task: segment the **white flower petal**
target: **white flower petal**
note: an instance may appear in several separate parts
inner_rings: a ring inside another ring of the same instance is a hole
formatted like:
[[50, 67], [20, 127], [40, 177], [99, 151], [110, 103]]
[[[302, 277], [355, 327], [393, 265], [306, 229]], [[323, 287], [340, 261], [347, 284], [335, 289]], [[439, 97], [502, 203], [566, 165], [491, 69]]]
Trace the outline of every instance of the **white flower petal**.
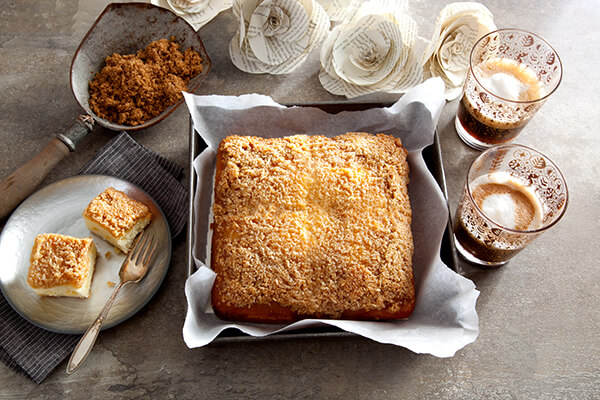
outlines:
[[325, 38], [329, 29], [329, 21], [323, 8], [313, 0], [235, 0], [234, 7], [234, 14], [240, 19], [240, 28], [233, 40], [237, 40], [235, 44], [230, 43], [230, 56], [234, 65], [246, 72], [257, 73], [284, 74], [291, 72], [300, 66], [308, 58], [308, 53], [322, 42]]
[[277, 65], [285, 62], [291, 58], [301, 55], [306, 48], [306, 43], [302, 43], [298, 42], [290, 43], [283, 42], [275, 38], [267, 37], [260, 35], [248, 38], [248, 42], [255, 56], [264, 63], [270, 65]]
[[472, 47], [479, 38], [489, 32], [496, 29], [491, 12], [484, 6], [478, 3], [470, 2], [461, 2], [448, 4], [440, 13], [437, 20], [435, 32], [429, 45], [422, 55], [421, 63], [425, 71], [433, 77], [439, 76], [443, 79], [446, 86], [446, 98], [450, 99], [455, 97], [458, 90], [463, 84], [469, 64], [469, 58]]
[[311, 51], [321, 45], [326, 38], [329, 32], [330, 26], [330, 21], [328, 16], [324, 9], [315, 1], [312, 1], [313, 5], [312, 7], [311, 22], [314, 26], [309, 26], [310, 34], [310, 39], [307, 51]]
[[271, 8], [273, 6], [271, 0], [266, 0], [257, 6], [251, 14], [246, 36], [250, 38], [260, 35], [263, 32], [264, 26], [266, 22], [269, 17]]
[[277, 9], [284, 13], [289, 23], [285, 29], [281, 28], [277, 31], [276, 35], [278, 39], [287, 42], [295, 42], [307, 36], [310, 20], [310, 15], [306, 9], [302, 4], [295, 0], [276, 0], [275, 3]]
[[229, 46], [229, 51], [232, 62], [237, 68], [245, 72], [252, 73], [262, 73], [262, 70], [255, 61], [248, 57], [246, 49], [244, 45], [243, 38], [239, 38], [239, 31], [231, 40]]
[[234, 0], [232, 6], [232, 11], [235, 18], [239, 20], [242, 16], [242, 2], [237, 0]]
[[349, 82], [359, 85], [367, 85], [372, 84], [387, 76], [394, 67], [400, 53], [402, 46], [401, 36], [397, 26], [379, 16], [367, 16], [360, 20], [353, 28], [342, 33], [338, 38], [337, 43], [346, 43], [345, 47], [341, 45], [334, 45], [333, 58], [333, 65], [338, 75]]
[[198, 13], [202, 11], [208, 4], [211, 0], [167, 0], [168, 4], [173, 11], [180, 15], [188, 13]]
[[[239, 10], [240, 12], [239, 17], [243, 18], [246, 23], [248, 24], [251, 18], [254, 11], [261, 3], [265, 1], [270, 1], [268, 0], [234, 0], [234, 4], [239, 2]], [[234, 8], [235, 10], [235, 5]]]
[[321, 47], [320, 54], [320, 60], [321, 68], [329, 74], [335, 74], [333, 63], [333, 48], [341, 33], [341, 26], [338, 26], [333, 29], [325, 39]]
[[436, 27], [431, 40], [431, 46], [423, 53], [423, 63], [433, 55], [433, 53], [439, 51], [440, 40], [443, 40], [442, 33], [449, 25], [462, 18], [467, 17], [473, 17], [477, 19], [482, 26], [488, 29], [486, 33], [496, 29], [493, 20], [492, 13], [486, 7], [479, 3], [473, 2], [458, 2], [449, 4], [443, 8], [438, 17], [436, 23]]
[[354, 85], [342, 79], [338, 76], [329, 74], [322, 70], [319, 72], [319, 80], [324, 89], [333, 94], [338, 95], [345, 96], [348, 98], [352, 98], [371, 93], [376, 91], [370, 86], [362, 86]]
[[361, 3], [356, 12], [351, 16], [351, 20], [347, 20], [346, 22], [356, 21], [368, 15], [377, 14], [383, 16], [387, 19], [393, 20], [398, 16], [408, 14], [408, 0], [369, 0]]
[[476, 2], [456, 2], [447, 5], [440, 13], [437, 23], [443, 25], [454, 22], [453, 21], [466, 15], [475, 15], [483, 19], [483, 18], [493, 20], [493, 16], [489, 9], [480, 3]]
[[[405, 14], [393, 12], [393, 1], [378, 0], [370, 2], [384, 4], [391, 11], [383, 14], [368, 14], [334, 28], [324, 43], [320, 54], [321, 68], [319, 79], [323, 87], [331, 93], [351, 98], [370, 93], [379, 92], [401, 93], [416, 85], [422, 81], [423, 69], [414, 52], [413, 47], [416, 43], [417, 33], [417, 23]], [[362, 7], [361, 14], [366, 11]]]
[[276, 65], [268, 65], [266, 64], [262, 65], [263, 71], [265, 73], [276, 75], [285, 74], [291, 73], [303, 64], [306, 60], [308, 56], [308, 53], [302, 53], [299, 57], [291, 58], [287, 60], [283, 63]]
[[209, 22], [221, 12], [232, 7], [232, 0], [150, 0], [150, 3], [165, 8], [169, 9], [179, 15], [192, 25], [196, 31]]
[[473, 46], [480, 36], [476, 19], [466, 18], [464, 23], [457, 22], [449, 27], [447, 34], [443, 36], [444, 39], [440, 41], [440, 45], [437, 58], [443, 69], [447, 69], [452, 71], [456, 71], [468, 68], [470, 52]]
[[451, 101], [459, 97], [462, 93], [462, 85], [458, 87], [454, 87], [446, 88], [445, 93], [445, 97], [447, 101]]
[[355, 13], [359, 5], [360, 1], [358, 0], [316, 0], [323, 8], [332, 22], [342, 22], [346, 20]]
[[376, 86], [378, 90], [391, 93], [402, 93], [418, 84], [422, 81], [423, 73], [423, 69], [417, 61], [417, 57], [410, 51], [408, 51], [408, 56], [405, 64], [396, 64], [394, 69], [386, 78], [381, 80]]
[[268, 37], [275, 36], [280, 36], [283, 32], [287, 32], [290, 28], [290, 18], [280, 7], [274, 7], [270, 9], [270, 14], [266, 23], [263, 30], [263, 34]]
[[447, 87], [457, 87], [463, 85], [467, 70], [455, 71], [451, 71], [443, 69], [438, 63], [432, 63], [430, 69], [432, 76], [437, 76], [442, 77]]

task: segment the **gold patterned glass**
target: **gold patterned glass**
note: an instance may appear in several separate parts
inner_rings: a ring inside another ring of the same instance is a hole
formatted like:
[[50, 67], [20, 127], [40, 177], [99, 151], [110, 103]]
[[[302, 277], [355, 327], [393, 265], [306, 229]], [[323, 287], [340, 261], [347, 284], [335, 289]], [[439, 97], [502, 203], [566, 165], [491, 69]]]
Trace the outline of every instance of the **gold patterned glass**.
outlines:
[[549, 97], [558, 87], [562, 78], [562, 64], [556, 51], [545, 41], [536, 35], [526, 31], [511, 29], [505, 29], [492, 32], [482, 37], [475, 45], [471, 52], [470, 64], [454, 124], [460, 137], [468, 145], [479, 150], [484, 150], [494, 145], [509, 143], [516, 137]]
[[492, 147], [481, 154], [470, 167], [463, 192], [454, 220], [454, 233], [457, 250], [462, 257], [468, 261], [485, 267], [497, 267], [505, 264], [516, 254], [549, 228], [556, 224], [564, 214], [568, 201], [567, 184], [559, 168], [547, 157], [535, 150], [521, 145], [511, 144]]

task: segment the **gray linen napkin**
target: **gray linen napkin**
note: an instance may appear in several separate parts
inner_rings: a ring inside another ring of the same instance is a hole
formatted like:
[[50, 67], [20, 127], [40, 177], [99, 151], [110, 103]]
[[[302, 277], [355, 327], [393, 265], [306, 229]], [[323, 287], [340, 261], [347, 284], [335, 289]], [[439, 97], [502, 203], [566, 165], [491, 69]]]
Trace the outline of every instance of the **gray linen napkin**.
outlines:
[[133, 139], [126, 133], [122, 132], [103, 147], [94, 158], [80, 170], [80, 174], [96, 174], [114, 176], [130, 182], [145, 190], [160, 206], [166, 217], [173, 237], [177, 236], [181, 232], [187, 221], [187, 189], [177, 181], [183, 173], [183, 168], [177, 164], [155, 153], [143, 146]]
[[[80, 174], [97, 174], [115, 176], [135, 184], [147, 192], [159, 205], [165, 214], [174, 238], [182, 231], [187, 219], [187, 189], [178, 181], [184, 170], [177, 164], [151, 151], [134, 140], [127, 133], [122, 132], [106, 144], [91, 161], [80, 170]], [[31, 324], [16, 313], [2, 295], [0, 295], [0, 358], [8, 367], [25, 374], [38, 384], [71, 353], [81, 336], [54, 333]]]

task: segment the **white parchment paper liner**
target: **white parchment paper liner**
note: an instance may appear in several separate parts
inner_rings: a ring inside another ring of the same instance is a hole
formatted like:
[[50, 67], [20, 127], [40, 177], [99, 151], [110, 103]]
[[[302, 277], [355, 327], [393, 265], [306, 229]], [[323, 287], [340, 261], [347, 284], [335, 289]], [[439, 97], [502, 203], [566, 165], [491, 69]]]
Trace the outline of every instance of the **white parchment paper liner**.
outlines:
[[[315, 108], [281, 106], [266, 96], [251, 94], [238, 97], [224, 96], [199, 96], [184, 94], [195, 128], [209, 146], [193, 161], [198, 178], [195, 196], [195, 219], [196, 242], [192, 253], [198, 270], [188, 278], [185, 286], [188, 308], [183, 330], [184, 341], [191, 348], [203, 346], [209, 343], [224, 329], [232, 327], [252, 336], [259, 336], [308, 327], [331, 325], [380, 342], [402, 346], [418, 353], [427, 353], [440, 357], [451, 357], [457, 351], [475, 340], [478, 334], [478, 318], [475, 306], [479, 293], [472, 282], [449, 269], [440, 259], [440, 246], [448, 215], [446, 202], [441, 191], [423, 161], [421, 150], [433, 142], [435, 126], [444, 103], [444, 84], [440, 78], [433, 78], [412, 89], [391, 107], [341, 113], [332, 115]], [[415, 253], [413, 262], [417, 297], [415, 312], [407, 319], [389, 322], [332, 320], [304, 320], [288, 325], [240, 323], [220, 320], [210, 310], [210, 293], [215, 275], [204, 263], [210, 238], [209, 223], [216, 153], [220, 141], [229, 134], [243, 134], [267, 137], [278, 137], [301, 133], [334, 136], [350, 131], [393, 134], [401, 138], [409, 153], [410, 179], [409, 191], [413, 213], [413, 230]]]

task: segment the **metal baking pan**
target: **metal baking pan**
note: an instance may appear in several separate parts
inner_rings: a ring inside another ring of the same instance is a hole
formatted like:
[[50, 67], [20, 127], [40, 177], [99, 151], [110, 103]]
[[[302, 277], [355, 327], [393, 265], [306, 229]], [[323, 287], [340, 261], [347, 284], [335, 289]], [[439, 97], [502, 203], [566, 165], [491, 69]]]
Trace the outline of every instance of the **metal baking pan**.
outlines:
[[[195, 130], [190, 117], [189, 124], [189, 166], [190, 170], [188, 186], [189, 194], [189, 201], [188, 205], [189, 211], [187, 229], [187, 247], [188, 277], [197, 270], [192, 256], [193, 244], [195, 240], [194, 219], [194, 198], [197, 177], [193, 165], [194, 160], [207, 146]], [[303, 329], [261, 337], [253, 337], [245, 334], [236, 329], [228, 329], [222, 332], [213, 342], [225, 342], [248, 341], [292, 339], [323, 337], [342, 337], [357, 336], [352, 333], [344, 331], [335, 327], [330, 326], [321, 328]], [[423, 158], [428, 168], [436, 180], [442, 191], [447, 202], [448, 197], [440, 144], [437, 129], [434, 134], [434, 143], [423, 150]], [[441, 245], [440, 256], [443, 262], [450, 268], [456, 271], [457, 265], [457, 259], [452, 234], [451, 214], [449, 210], [448, 217], [448, 222]], [[330, 113], [337, 113], [343, 111], [356, 111], [379, 107], [387, 107], [392, 104], [370, 103], [327, 103], [323, 104], [294, 104], [302, 106], [316, 107]]]

